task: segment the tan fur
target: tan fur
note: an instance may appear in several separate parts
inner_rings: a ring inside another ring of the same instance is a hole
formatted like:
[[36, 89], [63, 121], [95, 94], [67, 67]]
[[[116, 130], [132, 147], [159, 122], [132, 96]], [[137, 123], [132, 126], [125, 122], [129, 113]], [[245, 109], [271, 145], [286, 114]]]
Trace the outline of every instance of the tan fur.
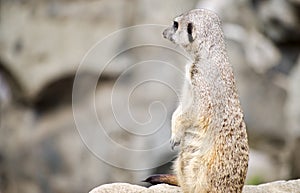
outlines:
[[[248, 145], [246, 129], [240, 104], [236, 89], [233, 71], [228, 59], [220, 20], [216, 14], [210, 11], [202, 9], [195, 9], [176, 17], [174, 21], [178, 22], [178, 28], [173, 26], [166, 29], [162, 35], [166, 38], [185, 49], [191, 56], [194, 62], [186, 66], [186, 78], [181, 100], [179, 105], [172, 117], [172, 131], [171, 142], [173, 147], [180, 144], [180, 152], [174, 166], [179, 185], [185, 193], [240, 193], [243, 187], [247, 171], [248, 163]], [[192, 23], [192, 29], [188, 30], [189, 23]]]

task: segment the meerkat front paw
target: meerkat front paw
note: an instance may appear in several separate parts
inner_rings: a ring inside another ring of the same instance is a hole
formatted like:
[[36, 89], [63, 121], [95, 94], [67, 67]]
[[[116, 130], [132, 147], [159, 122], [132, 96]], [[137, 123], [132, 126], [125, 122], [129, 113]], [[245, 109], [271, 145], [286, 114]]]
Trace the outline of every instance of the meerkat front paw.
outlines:
[[172, 126], [171, 124], [172, 129], [172, 133], [170, 142], [171, 144], [172, 149], [174, 150], [174, 148], [180, 144], [182, 139], [184, 136], [185, 130], [190, 126], [190, 122], [188, 118], [187, 113], [182, 113], [182, 109], [180, 105], [175, 111], [172, 116]]
[[179, 119], [181, 112], [181, 107], [179, 106], [175, 111], [172, 116], [172, 123], [171, 125], [172, 129], [172, 133], [170, 141], [172, 150], [174, 150], [174, 148], [180, 144], [182, 135], [180, 135], [182, 129], [180, 125], [180, 117]]
[[170, 141], [172, 149], [173, 151], [176, 146], [180, 145], [181, 142], [184, 136], [185, 131], [189, 124], [185, 121], [187, 120], [183, 118], [186, 116], [178, 115], [180, 116], [174, 117], [174, 119], [172, 121], [172, 133]]
[[172, 134], [172, 136], [170, 140], [170, 142], [172, 150], [174, 150], [176, 146], [180, 145], [181, 141], [181, 137], [177, 136]]

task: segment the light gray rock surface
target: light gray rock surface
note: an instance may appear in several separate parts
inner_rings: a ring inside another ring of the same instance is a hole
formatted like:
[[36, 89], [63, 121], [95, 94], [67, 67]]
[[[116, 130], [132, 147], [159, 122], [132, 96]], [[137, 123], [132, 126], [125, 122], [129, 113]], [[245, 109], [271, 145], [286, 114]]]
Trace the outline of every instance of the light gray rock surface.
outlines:
[[[170, 1], [165, 1], [164, 5], [160, 5], [160, 11], [156, 6], [159, 1], [152, 1], [151, 3], [135, 1], [58, 1], [51, 2], [47, 1], [41, 1], [37, 4], [35, 0], [31, 0], [23, 3], [18, 1], [1, 1], [1, 16], [0, 41], [1, 47], [0, 56], [2, 64], [11, 72], [22, 86], [24, 94], [27, 98], [34, 98], [39, 91], [49, 83], [69, 74], [74, 74], [85, 55], [91, 47], [112, 33], [118, 30], [135, 25], [153, 23], [166, 25], [161, 18], [166, 18], [171, 17], [170, 10], [176, 15], [183, 11], [179, 9], [191, 9], [193, 5], [193, 1], [186, 2], [182, 0], [178, 0], [174, 3]], [[94, 72], [99, 64], [108, 62], [107, 56], [115, 52], [119, 48], [127, 44], [133, 36], [123, 33], [115, 40], [104, 45], [105, 49], [100, 56], [94, 57], [88, 67], [84, 70]], [[119, 62], [118, 66], [111, 67], [106, 69], [105, 74], [109, 76], [114, 76], [119, 74], [127, 68], [128, 58], [127, 63], [123, 64], [124, 60]], [[153, 35], [163, 41], [159, 32], [158, 36], [154, 34], [140, 33], [145, 39], [153, 39]], [[150, 7], [157, 10], [152, 14]], [[127, 11], [121, 11], [124, 7]], [[175, 6], [178, 4], [183, 4], [180, 6]]]
[[244, 188], [243, 193], [299, 193], [300, 191], [300, 180], [298, 179], [299, 180], [281, 181], [277, 181], [259, 185], [256, 186], [252, 185], [246, 185]]
[[267, 1], [258, 1], [256, 6], [259, 19], [260, 23], [264, 26], [265, 32], [269, 37], [275, 41], [279, 42], [292, 41], [299, 41], [300, 28], [298, 8], [295, 6], [296, 2], [283, 0], [269, 0]]
[[[126, 183], [114, 183], [110, 184], [106, 184], [95, 188], [88, 193], [112, 193], [116, 192], [123, 193], [180, 193], [182, 192], [179, 187], [172, 186], [164, 184], [155, 185], [148, 188], [143, 187]], [[290, 181], [277, 181], [269, 183], [253, 186], [255, 185], [246, 185], [243, 190], [243, 193], [299, 193], [300, 191], [300, 180], [292, 180]]]
[[286, 104], [285, 109], [287, 117], [286, 127], [288, 130], [288, 139], [287, 152], [289, 152], [289, 156], [286, 157], [289, 158], [290, 162], [290, 170], [293, 177], [297, 177], [300, 173], [300, 151], [299, 147], [300, 143], [300, 102], [300, 91], [299, 87], [300, 77], [300, 54], [296, 65], [294, 68], [294, 70], [289, 78], [289, 84], [288, 89], [289, 93], [288, 98], [289, 99]]
[[111, 193], [115, 192], [124, 193], [181, 193], [181, 191], [179, 187], [167, 185], [165, 184], [161, 184], [149, 187], [149, 188], [144, 187], [136, 185], [134, 185], [126, 183], [115, 183], [111, 184], [106, 184], [96, 188], [89, 192], [92, 193]]

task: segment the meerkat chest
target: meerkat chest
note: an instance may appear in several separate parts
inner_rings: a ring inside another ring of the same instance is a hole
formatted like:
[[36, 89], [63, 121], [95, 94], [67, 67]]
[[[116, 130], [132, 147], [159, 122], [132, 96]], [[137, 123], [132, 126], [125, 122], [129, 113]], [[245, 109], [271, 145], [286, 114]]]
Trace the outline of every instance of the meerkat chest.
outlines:
[[191, 75], [191, 69], [192, 63], [187, 63], [185, 67], [185, 80], [190, 86], [192, 84]]
[[190, 70], [191, 64], [186, 64], [185, 69], [185, 75], [183, 89], [182, 87], [180, 102], [183, 109], [183, 111], [187, 109], [192, 105], [193, 97], [192, 90], [191, 86], [192, 86], [191, 82], [192, 82], [190, 74]]

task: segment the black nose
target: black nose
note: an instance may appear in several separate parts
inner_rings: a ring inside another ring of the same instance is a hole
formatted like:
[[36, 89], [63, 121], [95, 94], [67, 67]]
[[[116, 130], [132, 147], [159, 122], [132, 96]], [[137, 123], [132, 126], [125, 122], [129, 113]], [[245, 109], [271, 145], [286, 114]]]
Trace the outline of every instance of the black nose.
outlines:
[[168, 30], [164, 30], [162, 34], [165, 39], [166, 37], [167, 32], [166, 31]]

